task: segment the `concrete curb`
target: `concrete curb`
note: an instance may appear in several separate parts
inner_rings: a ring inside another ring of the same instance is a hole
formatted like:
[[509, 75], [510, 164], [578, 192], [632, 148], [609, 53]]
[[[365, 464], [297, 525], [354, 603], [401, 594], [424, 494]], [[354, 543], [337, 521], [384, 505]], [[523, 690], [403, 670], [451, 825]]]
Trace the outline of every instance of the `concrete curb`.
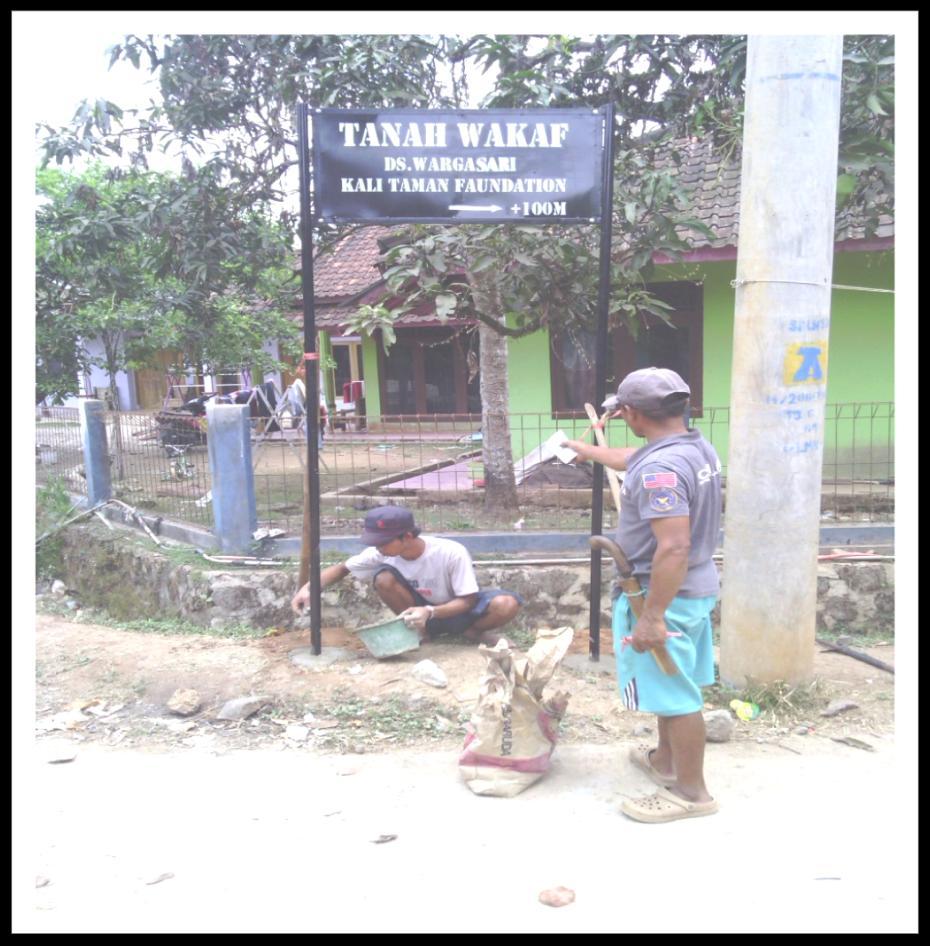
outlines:
[[[456, 540], [466, 547], [472, 555], [491, 553], [509, 555], [548, 553], [588, 554], [588, 532], [508, 532], [434, 533], [442, 537]], [[858, 523], [848, 526], [825, 526], [820, 529], [820, 547], [825, 549], [852, 547], [893, 549], [895, 527], [891, 524]], [[192, 545], [205, 550], [217, 549], [217, 538], [211, 531], [159, 517], [142, 515], [143, 520], [157, 536]], [[363, 548], [356, 536], [322, 536], [320, 544], [321, 552], [356, 555]], [[300, 557], [301, 537], [287, 537], [268, 542], [262, 554], [267, 557]], [[122, 508], [104, 507], [101, 511], [108, 518], [138, 528]], [[86, 509], [89, 504], [86, 497], [72, 496], [72, 502]], [[724, 532], [722, 528], [718, 538], [718, 550], [722, 550]]]

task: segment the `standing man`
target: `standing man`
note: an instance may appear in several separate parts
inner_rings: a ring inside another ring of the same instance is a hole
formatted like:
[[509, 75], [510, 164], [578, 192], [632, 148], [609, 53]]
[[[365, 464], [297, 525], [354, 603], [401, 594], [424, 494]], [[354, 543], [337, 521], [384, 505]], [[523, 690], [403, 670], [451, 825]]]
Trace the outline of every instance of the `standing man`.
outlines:
[[[714, 683], [714, 661], [710, 615], [719, 594], [719, 578], [713, 558], [721, 519], [720, 462], [715, 450], [696, 429], [688, 429], [685, 420], [691, 389], [673, 370], [653, 367], [632, 372], [621, 381], [616, 394], [603, 404], [625, 420], [633, 434], [647, 441], [640, 449], [592, 446], [580, 441], [565, 442], [581, 456], [625, 473], [616, 539], [631, 563], [645, 595], [641, 618], [636, 620], [625, 593], [614, 599], [613, 632], [619, 685], [625, 707], [658, 715], [658, 745], [633, 747], [630, 760], [660, 786], [655, 794], [622, 802], [621, 812], [638, 821], [661, 822], [711, 814], [719, 808], [703, 781], [705, 733], [701, 687]], [[664, 643], [679, 672], [673, 676], [664, 675], [648, 650]]]
[[[411, 511], [401, 506], [386, 506], [370, 510], [366, 515], [361, 540], [368, 548], [344, 562], [322, 569], [321, 587], [326, 588], [350, 574], [361, 579], [372, 579], [375, 590], [383, 602], [418, 632], [421, 642], [428, 642], [432, 635], [462, 633], [466, 640], [494, 645], [501, 637], [494, 631], [514, 618], [524, 602], [519, 594], [497, 589], [479, 590], [472, 561], [467, 550], [459, 542], [432, 536], [421, 536]], [[310, 590], [307, 582], [292, 599], [292, 609], [298, 614], [309, 604]]]

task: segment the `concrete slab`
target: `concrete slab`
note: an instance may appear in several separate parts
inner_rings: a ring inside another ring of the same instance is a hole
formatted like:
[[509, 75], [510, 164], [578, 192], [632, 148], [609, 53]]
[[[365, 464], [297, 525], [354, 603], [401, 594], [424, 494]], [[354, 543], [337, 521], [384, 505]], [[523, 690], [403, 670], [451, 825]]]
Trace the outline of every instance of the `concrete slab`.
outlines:
[[604, 674], [616, 678], [616, 660], [612, 654], [601, 654], [599, 661], [593, 661], [587, 653], [575, 653], [566, 655], [562, 661], [562, 665], [581, 673]]
[[357, 661], [359, 656], [358, 652], [346, 648], [334, 646], [322, 647], [319, 655], [314, 655], [312, 647], [297, 648], [289, 652], [289, 657], [293, 663], [303, 667], [311, 668], [326, 666], [339, 662]]
[[393, 481], [384, 488], [392, 490], [399, 489], [415, 491], [419, 490], [442, 491], [469, 491], [474, 489], [476, 477], [482, 484], [481, 474], [472, 472], [477, 461], [463, 461], [440, 469], [420, 474], [398, 481]]

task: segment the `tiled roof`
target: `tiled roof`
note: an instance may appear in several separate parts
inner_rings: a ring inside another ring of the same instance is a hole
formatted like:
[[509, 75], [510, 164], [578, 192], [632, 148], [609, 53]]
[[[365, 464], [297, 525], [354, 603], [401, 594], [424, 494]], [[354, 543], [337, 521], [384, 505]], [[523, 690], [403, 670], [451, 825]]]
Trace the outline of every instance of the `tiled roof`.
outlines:
[[353, 231], [338, 243], [332, 251], [322, 255], [314, 261], [314, 295], [318, 302], [336, 302], [351, 298], [380, 281], [381, 276], [376, 264], [381, 251], [377, 240], [390, 234], [390, 228], [382, 226], [365, 226]]
[[[441, 319], [432, 311], [425, 313], [409, 313], [401, 317], [397, 323], [405, 328], [418, 327], [457, 327], [474, 324], [476, 320], [471, 319]], [[338, 328], [346, 325], [347, 319], [357, 311], [357, 304], [316, 309], [315, 320], [317, 328], [322, 329]], [[302, 318], [302, 314], [298, 313], [298, 318]]]
[[[393, 297], [383, 283], [373, 287], [367, 292], [351, 301], [333, 306], [318, 306], [315, 312], [315, 321], [318, 328], [338, 328], [346, 325], [349, 317], [355, 314], [361, 304], [375, 304], [384, 303], [391, 309], [398, 305], [399, 301]], [[406, 327], [461, 327], [475, 324], [476, 320], [468, 315], [442, 319], [437, 316], [434, 303], [426, 301], [419, 304], [414, 310], [400, 317], [397, 324]], [[298, 312], [297, 319], [302, 319], [302, 315]]]
[[[727, 161], [713, 152], [710, 139], [677, 139], [664, 155], [656, 160], [656, 168], [675, 168], [671, 152], [676, 151], [681, 158], [677, 178], [689, 192], [691, 203], [690, 214], [714, 232], [713, 239], [689, 228], [679, 228], [678, 233], [684, 237], [693, 249], [736, 246], [738, 237], [740, 190], [740, 160], [739, 155]], [[866, 238], [864, 221], [853, 217], [844, 209], [837, 221], [836, 242]], [[873, 236], [880, 238], [892, 237], [894, 233], [893, 217], [881, 215], [877, 229]]]
[[[854, 217], [844, 209], [839, 215], [837, 225], [836, 242], [859, 240], [867, 238], [864, 222]], [[883, 213], [879, 218], [878, 225], [871, 237], [878, 238], [892, 238], [894, 234], [894, 217]]]

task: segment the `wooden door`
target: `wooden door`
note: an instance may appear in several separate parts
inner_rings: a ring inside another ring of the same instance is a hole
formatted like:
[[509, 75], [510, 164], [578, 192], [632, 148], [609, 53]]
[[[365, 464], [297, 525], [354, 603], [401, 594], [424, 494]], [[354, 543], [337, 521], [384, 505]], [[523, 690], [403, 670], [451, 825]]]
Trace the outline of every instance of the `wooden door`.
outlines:
[[172, 365], [179, 363], [181, 357], [179, 352], [165, 350], [157, 353], [152, 360], [152, 367], [135, 370], [135, 381], [138, 410], [160, 410], [164, 405], [168, 389], [168, 380], [169, 370]]

